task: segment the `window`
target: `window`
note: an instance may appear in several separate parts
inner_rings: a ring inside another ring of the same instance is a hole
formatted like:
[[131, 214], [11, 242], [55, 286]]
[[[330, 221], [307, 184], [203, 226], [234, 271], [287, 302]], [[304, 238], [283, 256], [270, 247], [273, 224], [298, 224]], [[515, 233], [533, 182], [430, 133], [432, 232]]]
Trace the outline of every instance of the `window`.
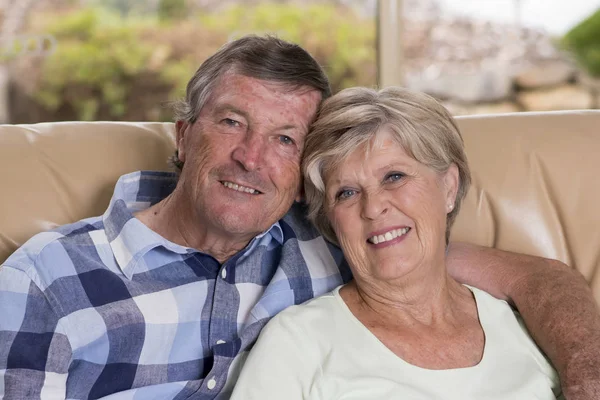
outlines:
[[[6, 51], [3, 69], [8, 77], [4, 91], [7, 95], [5, 122], [20, 123], [66, 120], [119, 120], [168, 121], [173, 117], [167, 103], [182, 96], [187, 82], [201, 63], [227, 41], [248, 33], [271, 33], [300, 44], [315, 56], [328, 72], [334, 90], [357, 85], [373, 86], [376, 81], [375, 1], [352, 0], [308, 1], [153, 0], [29, 0], [5, 1], [3, 16], [12, 15], [12, 31], [5, 36], [16, 42], [28, 40], [36, 45], [18, 44], [24, 51]], [[10, 26], [7, 19], [3, 27]]]

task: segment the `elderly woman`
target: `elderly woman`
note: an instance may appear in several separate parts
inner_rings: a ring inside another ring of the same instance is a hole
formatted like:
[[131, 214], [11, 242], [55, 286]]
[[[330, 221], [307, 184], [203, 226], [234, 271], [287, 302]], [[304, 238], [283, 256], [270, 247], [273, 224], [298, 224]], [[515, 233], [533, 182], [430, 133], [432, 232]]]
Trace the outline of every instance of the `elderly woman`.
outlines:
[[310, 218], [327, 238], [341, 247], [354, 276], [353, 281], [329, 294], [283, 311], [269, 322], [247, 360], [233, 395], [234, 399], [551, 399], [560, 394], [557, 375], [528, 334], [519, 318], [507, 304], [480, 290], [458, 284], [446, 271], [445, 259], [449, 233], [470, 183], [470, 174], [459, 130], [447, 110], [429, 96], [398, 88], [390, 88], [379, 91], [362, 88], [346, 89], [325, 102], [307, 140], [304, 163], [305, 189]]

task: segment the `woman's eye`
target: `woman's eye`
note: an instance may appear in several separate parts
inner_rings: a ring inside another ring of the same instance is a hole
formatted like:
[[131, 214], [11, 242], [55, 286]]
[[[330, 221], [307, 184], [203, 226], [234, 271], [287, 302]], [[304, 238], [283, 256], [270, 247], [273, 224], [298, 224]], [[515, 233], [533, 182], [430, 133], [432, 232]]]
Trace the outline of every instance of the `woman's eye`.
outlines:
[[403, 175], [405, 174], [393, 172], [395, 173], [390, 173], [385, 177], [385, 181], [390, 182], [395, 182], [400, 180], [405, 176]]
[[351, 197], [356, 194], [356, 190], [350, 189], [346, 189], [339, 191], [336, 197], [337, 199], [342, 200], [347, 199]]
[[292, 145], [295, 143], [293, 139], [288, 136], [284, 135], [280, 135], [282, 136], [279, 136], [279, 140], [282, 144], [287, 145]]

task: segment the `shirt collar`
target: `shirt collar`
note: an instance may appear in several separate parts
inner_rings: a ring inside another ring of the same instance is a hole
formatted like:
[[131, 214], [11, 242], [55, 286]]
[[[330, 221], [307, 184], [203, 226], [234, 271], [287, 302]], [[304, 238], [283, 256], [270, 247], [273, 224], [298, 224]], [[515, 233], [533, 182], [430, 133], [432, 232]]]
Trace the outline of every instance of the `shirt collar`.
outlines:
[[[102, 217], [107, 237], [117, 263], [125, 276], [130, 280], [133, 275], [137, 264], [144, 255], [153, 249], [161, 246], [178, 254], [196, 252], [197, 250], [179, 245], [169, 241], [150, 229], [134, 216], [133, 213], [143, 210], [159, 202], [171, 194], [176, 185], [177, 178], [174, 173], [155, 171], [140, 171], [124, 175], [118, 180], [108, 208]], [[275, 222], [268, 230], [257, 236], [241, 251], [247, 254], [253, 250], [260, 244], [268, 244], [272, 239], [283, 245], [284, 237], [283, 232], [279, 222]]]

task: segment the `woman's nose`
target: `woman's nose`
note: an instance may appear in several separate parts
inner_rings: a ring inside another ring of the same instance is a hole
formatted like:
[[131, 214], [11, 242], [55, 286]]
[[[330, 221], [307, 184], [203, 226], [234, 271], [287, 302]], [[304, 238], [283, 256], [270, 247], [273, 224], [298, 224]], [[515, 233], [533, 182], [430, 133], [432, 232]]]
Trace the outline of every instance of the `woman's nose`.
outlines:
[[369, 192], [371, 191], [365, 191], [362, 197], [362, 213], [364, 218], [372, 220], [376, 219], [382, 215], [386, 214], [388, 207], [388, 203], [384, 193], [377, 191]]

